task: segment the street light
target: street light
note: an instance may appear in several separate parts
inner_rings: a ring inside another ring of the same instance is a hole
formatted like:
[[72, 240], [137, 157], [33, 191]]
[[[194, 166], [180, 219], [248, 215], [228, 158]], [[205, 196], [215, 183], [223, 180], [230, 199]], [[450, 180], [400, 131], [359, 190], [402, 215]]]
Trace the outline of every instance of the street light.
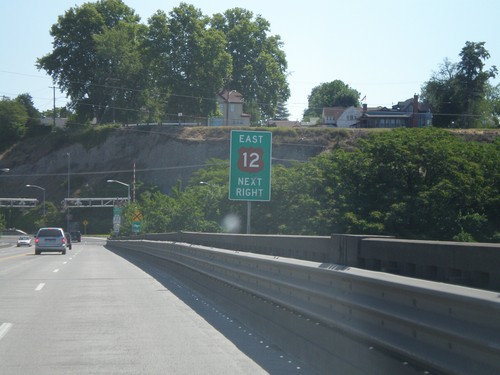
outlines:
[[30, 187], [39, 189], [43, 191], [43, 215], [45, 218], [46, 214], [45, 199], [45, 193], [46, 189], [42, 187], [35, 185], [33, 185], [27, 184], [26, 187]]
[[[69, 199], [70, 197], [70, 168], [71, 156], [69, 152], [65, 154], [68, 158], [67, 171], [68, 184], [67, 189], [67, 198]], [[69, 223], [70, 219], [70, 214], [69, 201], [68, 202], [66, 215], [67, 221], [67, 226], [66, 230], [69, 232], [70, 230], [69, 226], [70, 227]]]
[[130, 202], [130, 184], [127, 184], [123, 182], [116, 180], [107, 180], [108, 183], [117, 183], [122, 185], [127, 186], [128, 190], [128, 198]]

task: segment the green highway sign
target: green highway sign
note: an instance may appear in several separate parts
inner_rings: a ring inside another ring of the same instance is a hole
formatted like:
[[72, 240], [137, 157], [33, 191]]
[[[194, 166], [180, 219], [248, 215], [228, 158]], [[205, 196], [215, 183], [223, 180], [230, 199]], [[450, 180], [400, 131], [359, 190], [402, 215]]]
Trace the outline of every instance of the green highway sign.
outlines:
[[270, 201], [271, 195], [271, 171], [272, 149], [272, 133], [261, 131], [249, 131], [231, 130], [230, 160], [229, 193], [229, 200], [258, 201]]
[[133, 233], [140, 233], [141, 231], [142, 222], [133, 222], [132, 225], [132, 229]]

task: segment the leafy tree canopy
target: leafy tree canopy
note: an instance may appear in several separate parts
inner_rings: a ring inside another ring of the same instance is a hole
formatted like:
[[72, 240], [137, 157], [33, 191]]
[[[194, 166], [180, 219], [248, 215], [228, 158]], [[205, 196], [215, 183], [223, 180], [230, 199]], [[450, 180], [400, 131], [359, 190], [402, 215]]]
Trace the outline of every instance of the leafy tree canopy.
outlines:
[[5, 99], [0, 101], [0, 132], [1, 136], [0, 141], [0, 149], [1, 149], [15, 142], [23, 137], [26, 131], [26, 126], [29, 116], [25, 106], [18, 101], [14, 100]]
[[[61, 90], [65, 91], [71, 99], [71, 107], [76, 109], [77, 113], [83, 120], [95, 117], [102, 121], [106, 111], [113, 103], [113, 98], [118, 94], [109, 86], [131, 87], [132, 82], [127, 82], [128, 77], [121, 75], [132, 62], [116, 60], [127, 57], [122, 52], [136, 40], [133, 27], [137, 27], [140, 19], [133, 10], [119, 0], [101, 0], [94, 3], [85, 3], [79, 7], [70, 8], [63, 16], [59, 16], [57, 23], [52, 26], [50, 33], [53, 38], [53, 51], [37, 60], [37, 66], [51, 75]], [[114, 42], [118, 43], [111, 51], [120, 52], [119, 56], [110, 55], [105, 49], [112, 46]], [[124, 34], [121, 38], [113, 30], [121, 30]]]
[[459, 127], [468, 128], [494, 126], [498, 123], [495, 112], [498, 105], [498, 94], [488, 83], [491, 78], [495, 78], [497, 74], [497, 69], [494, 65], [486, 71], [485, 62], [491, 56], [484, 46], [484, 42], [477, 43], [467, 41], [459, 55], [462, 59], [457, 63], [453, 63], [446, 59], [437, 72], [422, 86], [421, 95], [422, 99], [430, 103], [433, 109], [434, 125], [440, 127]]
[[340, 150], [319, 157], [315, 162], [322, 166], [325, 173], [325, 201], [322, 205], [330, 214], [328, 228], [332, 231], [394, 235], [399, 237], [408, 238], [451, 240], [462, 233], [468, 233], [470, 238], [482, 241], [496, 237], [500, 218], [498, 209], [500, 205], [498, 164], [500, 160], [499, 143], [486, 143], [466, 142], [442, 130], [430, 128], [426, 129], [399, 129], [374, 135], [369, 140], [360, 142], [362, 147], [351, 153]]
[[77, 121], [83, 122], [95, 118], [100, 122], [160, 121], [181, 113], [186, 115], [206, 117], [217, 113], [215, 95], [224, 88], [239, 90], [245, 98], [245, 109], [252, 112], [254, 119], [273, 116], [276, 111], [279, 98], [287, 100], [290, 94], [285, 72], [287, 64], [279, 36], [269, 36], [269, 23], [260, 16], [254, 18], [252, 13], [243, 9], [236, 8], [210, 18], [192, 5], [181, 3], [167, 14], [158, 10], [148, 21], [147, 25], [142, 24], [135, 12], [120, 0], [101, 0], [69, 9], [52, 27], [53, 51], [37, 60], [37, 68], [45, 70], [71, 99], [71, 109], [75, 109]]
[[146, 44], [152, 75], [152, 79], [150, 87], [166, 103], [167, 113], [175, 116], [180, 113], [196, 116], [206, 116], [215, 113], [216, 109], [215, 94], [219, 92], [226, 82], [227, 76], [231, 74], [231, 57], [226, 51], [226, 39], [222, 32], [208, 28], [209, 19], [202, 14], [200, 10], [191, 5], [182, 3], [167, 15], [159, 10], [150, 20]]
[[324, 107], [331, 107], [340, 106], [344, 107], [355, 106], [359, 106], [359, 101], [360, 93], [340, 80], [336, 80], [331, 82], [321, 84], [313, 88], [308, 98], [308, 109], [305, 109], [304, 116], [316, 117], [320, 117]]
[[26, 125], [28, 128], [34, 126], [40, 125], [40, 113], [35, 107], [31, 95], [24, 93], [26, 94], [21, 94], [16, 97], [15, 101], [23, 105], [28, 115], [28, 119]]
[[[261, 117], [265, 119], [272, 118], [275, 114], [279, 100], [287, 101], [290, 96], [289, 86], [286, 77], [287, 63], [285, 54], [282, 49], [283, 43], [278, 35], [269, 36], [270, 26], [269, 22], [259, 15], [255, 16], [252, 12], [241, 8], [233, 8], [221, 14], [215, 14], [212, 18], [211, 23], [214, 29], [222, 31], [227, 39], [226, 49], [232, 58], [232, 72], [226, 83], [226, 88], [237, 90], [242, 93], [248, 105], [244, 109], [252, 114], [254, 120]], [[251, 113], [251, 108], [256, 108], [261, 113]]]

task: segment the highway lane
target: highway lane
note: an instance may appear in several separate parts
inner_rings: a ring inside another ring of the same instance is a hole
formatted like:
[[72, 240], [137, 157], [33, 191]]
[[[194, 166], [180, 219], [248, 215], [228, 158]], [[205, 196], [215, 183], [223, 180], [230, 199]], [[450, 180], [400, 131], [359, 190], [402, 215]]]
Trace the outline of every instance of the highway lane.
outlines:
[[313, 372], [221, 311], [209, 301], [173, 278], [146, 272], [114, 253], [104, 248], [105, 240], [85, 237], [64, 255], [47, 253], [35, 257], [33, 248], [17, 248], [13, 245], [0, 248], [0, 373], [4, 375], [31, 374], [289, 374], [309, 374]]

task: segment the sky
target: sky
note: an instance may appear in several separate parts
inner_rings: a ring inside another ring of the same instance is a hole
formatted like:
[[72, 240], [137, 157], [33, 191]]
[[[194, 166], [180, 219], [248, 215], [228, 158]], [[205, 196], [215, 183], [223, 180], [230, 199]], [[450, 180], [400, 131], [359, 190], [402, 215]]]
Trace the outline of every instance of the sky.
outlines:
[[[308, 97], [314, 87], [336, 80], [340, 80], [360, 93], [360, 99], [369, 106], [390, 106], [420, 93], [422, 85], [432, 77], [446, 58], [453, 62], [460, 62], [460, 53], [466, 42], [483, 42], [491, 57], [486, 62], [486, 68], [496, 65], [500, 69], [500, 33], [497, 26], [500, 13], [500, 0], [457, 1], [453, 0], [424, 0], [405, 2], [393, 0], [358, 0], [354, 2], [334, 0], [318, 0], [281, 2], [269, 0], [194, 0], [185, 2], [193, 5], [209, 16], [237, 7], [247, 9], [270, 22], [270, 35], [280, 35], [288, 64], [288, 79], [291, 95], [287, 105], [291, 120], [300, 120], [308, 104]], [[42, 111], [53, 108], [54, 95], [57, 107], [63, 107], [67, 101], [66, 95], [58, 90], [53, 95], [52, 78], [36, 68], [36, 60], [52, 51], [51, 26], [68, 10], [89, 1], [65, 0], [5, 0], [0, 2], [0, 96], [14, 99], [18, 94], [31, 94], [36, 108]], [[158, 10], [169, 13], [181, 1], [163, 0], [122, 0], [139, 15], [143, 24]], [[490, 83], [499, 84], [498, 77]]]

